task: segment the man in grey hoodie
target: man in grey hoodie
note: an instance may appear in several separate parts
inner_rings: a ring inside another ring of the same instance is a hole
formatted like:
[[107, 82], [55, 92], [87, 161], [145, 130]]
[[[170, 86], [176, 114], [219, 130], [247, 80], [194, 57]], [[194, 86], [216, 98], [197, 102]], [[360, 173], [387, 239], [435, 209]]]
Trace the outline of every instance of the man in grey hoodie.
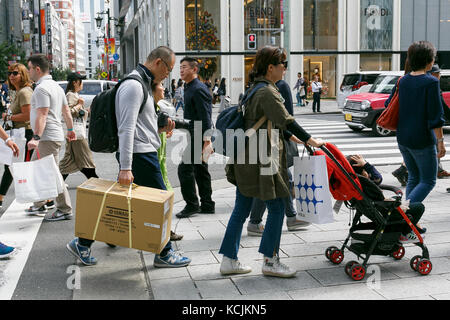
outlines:
[[[116, 156], [120, 166], [118, 181], [121, 185], [129, 185], [134, 182], [139, 185], [153, 188], [166, 190], [162, 176], [157, 154], [161, 142], [158, 133], [165, 132], [171, 132], [176, 125], [170, 118], [166, 127], [158, 128], [158, 120], [151, 89], [152, 82], [160, 83], [167, 78], [175, 64], [175, 54], [169, 47], [158, 47], [150, 53], [145, 63], [138, 66], [130, 75], [138, 75], [146, 85], [149, 93], [146, 103], [140, 113], [141, 106], [144, 101], [144, 94], [141, 83], [135, 80], [129, 80], [123, 83], [116, 92], [116, 113], [119, 141], [119, 151]], [[185, 267], [192, 261], [172, 249], [170, 240], [160, 254], [155, 255], [154, 267]], [[97, 261], [91, 254], [90, 247], [94, 241], [75, 237], [67, 246], [67, 249], [85, 265], [95, 265]]]

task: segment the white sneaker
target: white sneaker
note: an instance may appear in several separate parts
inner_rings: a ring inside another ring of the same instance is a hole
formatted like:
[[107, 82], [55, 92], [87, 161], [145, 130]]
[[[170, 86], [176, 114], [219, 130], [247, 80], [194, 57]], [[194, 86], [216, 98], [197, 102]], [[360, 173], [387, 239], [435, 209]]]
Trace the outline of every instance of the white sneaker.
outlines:
[[223, 275], [240, 274], [244, 274], [249, 273], [252, 271], [251, 267], [245, 266], [244, 266], [237, 260], [229, 258], [223, 255], [223, 259], [220, 268], [220, 273]]
[[278, 256], [276, 256], [272, 258], [264, 257], [264, 260], [262, 269], [262, 273], [266, 276], [270, 276], [286, 278], [290, 278], [295, 276], [296, 275], [296, 271], [291, 269], [286, 265], [280, 262], [280, 260]]
[[311, 225], [311, 223], [303, 221], [297, 219], [297, 215], [293, 217], [287, 217], [286, 220], [286, 224], [289, 232], [290, 231], [296, 231], [300, 229], [305, 228]]

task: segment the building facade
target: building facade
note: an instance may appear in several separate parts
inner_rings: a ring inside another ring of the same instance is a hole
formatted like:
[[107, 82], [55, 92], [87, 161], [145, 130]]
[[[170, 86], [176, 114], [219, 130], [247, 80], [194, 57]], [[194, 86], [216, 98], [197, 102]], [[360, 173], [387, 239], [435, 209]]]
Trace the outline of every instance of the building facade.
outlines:
[[67, 68], [68, 64], [68, 52], [67, 48], [68, 44], [68, 31], [66, 26], [61, 20], [58, 14], [51, 3], [47, 2], [45, 5], [45, 30], [46, 30], [43, 41], [45, 45], [44, 45], [42, 49], [42, 53], [46, 54], [53, 67]]
[[68, 55], [68, 64], [70, 69], [74, 71], [76, 70], [76, 43], [75, 22], [73, 6], [72, 0], [58, 0], [56, 1], [52, 0], [51, 2], [53, 6], [58, 14], [61, 20], [65, 25], [68, 31], [67, 43], [68, 43], [67, 49]]
[[441, 51], [439, 59], [444, 60], [450, 47], [450, 38], [446, 37], [450, 23], [450, 0], [247, 0], [138, 0], [132, 1], [122, 0], [121, 15], [125, 20], [126, 25], [122, 43], [123, 70], [126, 74], [139, 62], [144, 61], [150, 50], [159, 45], [169, 45], [177, 54], [177, 63], [170, 77], [179, 79], [179, 61], [186, 55], [198, 57], [202, 64], [201, 74], [203, 78], [226, 78], [228, 92], [235, 104], [248, 81], [248, 74], [254, 62], [257, 49], [267, 45], [282, 46], [289, 52], [289, 68], [285, 79], [293, 86], [300, 71], [310, 81], [317, 73], [324, 85], [324, 96], [331, 98], [336, 96], [344, 75], [350, 72], [376, 70], [400, 70], [409, 44], [415, 40], [429, 40]]

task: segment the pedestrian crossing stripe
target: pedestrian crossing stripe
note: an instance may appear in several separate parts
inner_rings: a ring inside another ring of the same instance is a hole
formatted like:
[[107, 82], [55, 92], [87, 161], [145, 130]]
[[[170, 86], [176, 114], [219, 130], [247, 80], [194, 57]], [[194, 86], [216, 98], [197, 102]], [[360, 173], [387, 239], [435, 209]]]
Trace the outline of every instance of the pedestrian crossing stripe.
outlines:
[[[298, 122], [305, 130], [315, 138], [320, 138], [325, 141], [335, 144], [342, 152], [345, 155], [360, 154], [369, 162], [374, 165], [397, 165], [402, 163], [403, 159], [398, 147], [396, 136], [380, 137], [373, 136], [369, 128], [359, 133], [355, 132], [342, 122], [310, 119], [306, 120], [299, 119]], [[220, 164], [224, 156], [215, 154], [210, 159], [212, 164]], [[441, 159], [441, 162], [450, 161], [450, 154]], [[175, 131], [174, 135], [180, 136], [186, 134], [179, 131]], [[303, 150], [303, 146], [299, 146], [300, 154]], [[450, 149], [450, 143], [446, 143], [446, 147]]]

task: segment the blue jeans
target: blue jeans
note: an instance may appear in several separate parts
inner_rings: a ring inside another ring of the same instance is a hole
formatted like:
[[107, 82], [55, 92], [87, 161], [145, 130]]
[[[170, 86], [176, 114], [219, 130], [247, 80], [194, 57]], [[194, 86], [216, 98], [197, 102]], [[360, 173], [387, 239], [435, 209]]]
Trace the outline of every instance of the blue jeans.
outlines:
[[298, 107], [299, 106], [303, 105], [302, 98], [299, 91], [298, 93], [297, 91], [296, 97], [298, 102], [297, 103]]
[[406, 199], [409, 199], [411, 203], [420, 203], [425, 199], [435, 186], [438, 167], [437, 154], [436, 146], [432, 145], [422, 149], [412, 149], [399, 144], [399, 148], [404, 160], [406, 166], [408, 170], [408, 182], [406, 188]]
[[[243, 226], [250, 213], [253, 203], [253, 198], [246, 197], [239, 192], [238, 188], [236, 188], [236, 197], [234, 209], [228, 223], [226, 231], [219, 253], [231, 259], [237, 259], [239, 249]], [[259, 252], [263, 254], [267, 257], [273, 257], [278, 253], [279, 249], [285, 208], [283, 199], [278, 198], [273, 200], [265, 201], [269, 212], [264, 232], [260, 243]]]

